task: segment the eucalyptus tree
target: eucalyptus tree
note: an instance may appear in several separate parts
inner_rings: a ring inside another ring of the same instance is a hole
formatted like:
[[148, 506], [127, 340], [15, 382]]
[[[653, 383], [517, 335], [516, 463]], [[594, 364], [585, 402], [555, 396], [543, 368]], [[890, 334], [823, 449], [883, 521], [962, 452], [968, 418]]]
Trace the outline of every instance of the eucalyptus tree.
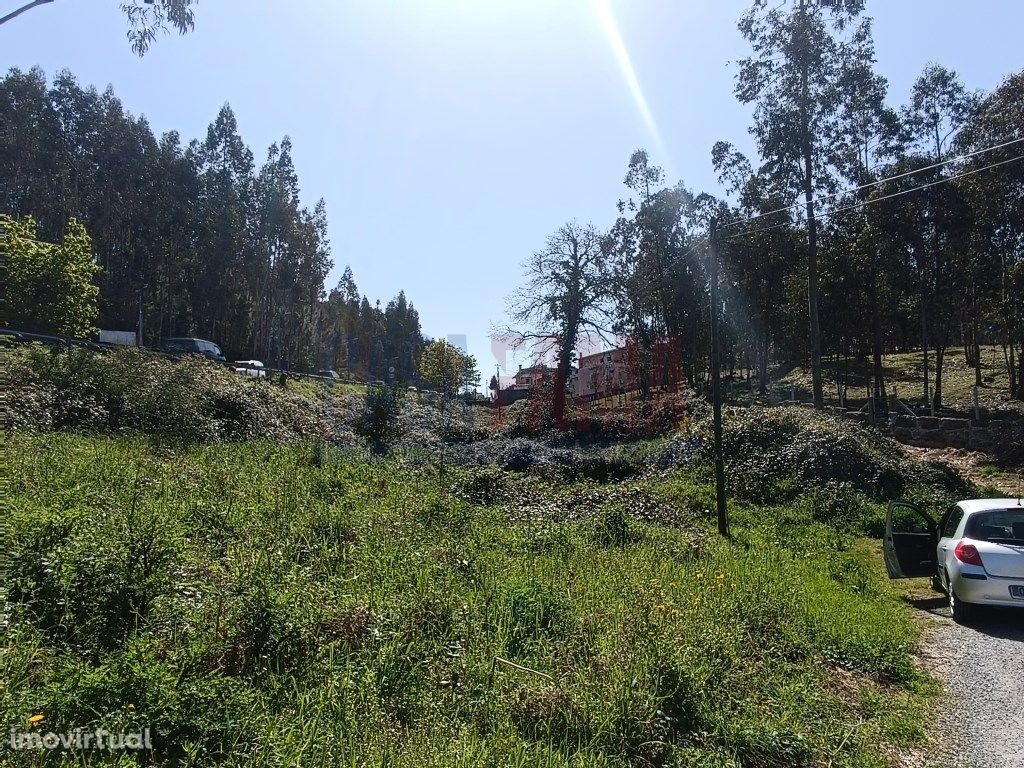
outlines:
[[712, 160], [720, 182], [737, 204], [720, 216], [722, 237], [720, 247], [725, 279], [726, 318], [735, 336], [745, 342], [756, 372], [759, 393], [766, 393], [768, 384], [768, 368], [773, 346], [779, 344], [787, 331], [787, 324], [803, 314], [787, 300], [787, 287], [800, 273], [794, 258], [800, 244], [792, 210], [774, 187], [766, 173], [755, 174], [748, 159], [727, 142], [717, 142], [712, 151]]
[[[631, 157], [625, 181], [633, 196], [618, 203], [620, 215], [605, 240], [612, 285], [615, 313], [614, 331], [627, 336], [642, 397], [647, 399], [651, 386], [667, 383], [651, 380], [656, 368], [665, 376], [675, 375], [670, 366], [658, 364], [654, 357], [665, 346], [659, 341], [669, 338], [676, 340], [685, 351], [698, 347], [699, 319], [704, 315], [704, 273], [683, 257], [692, 241], [691, 225], [694, 197], [681, 183], [663, 188], [664, 172], [650, 163], [646, 152], [638, 149]], [[693, 381], [694, 366], [686, 362], [692, 358], [684, 354], [682, 362], [688, 378]]]
[[197, 248], [200, 256], [190, 277], [190, 292], [193, 304], [192, 328], [206, 337], [216, 339], [231, 350], [251, 349], [252, 309], [254, 301], [251, 280], [246, 267], [254, 261], [254, 165], [252, 153], [240, 137], [236, 119], [229, 105], [224, 105], [211, 125], [203, 142], [193, 142], [188, 153], [195, 164], [200, 182], [199, 193], [195, 203]]
[[[969, 159], [961, 170], [965, 174], [958, 182], [969, 199], [978, 243], [974, 279], [980, 282], [987, 277], [992, 281], [987, 285], [981, 284], [977, 296], [978, 310], [972, 318], [978, 323], [990, 321], [1001, 337], [1011, 397], [1024, 400], [1024, 219], [1024, 142], [1018, 141], [1024, 137], [1024, 70], [1010, 76], [981, 102], [976, 112], [964, 126], [956, 140], [956, 150], [967, 153], [998, 147]], [[980, 355], [975, 356], [976, 373], [980, 375]]]
[[817, 195], [835, 189], [833, 147], [847, 128], [842, 105], [856, 93], [862, 78], [871, 70], [866, 64], [871, 52], [869, 19], [859, 18], [864, 6], [862, 0], [824, 4], [798, 0], [792, 4], [770, 4], [760, 1], [741, 17], [738, 28], [752, 47], [752, 54], [740, 61], [735, 93], [740, 102], [755, 105], [754, 121], [750, 131], [755, 138], [767, 173], [788, 201], [802, 195], [807, 232], [806, 290], [809, 322], [809, 340], [815, 407], [823, 407], [819, 303]]
[[[30, 215], [36, 220], [40, 236], [49, 239], [55, 238], [74, 211], [65, 204], [64, 193], [67, 188], [67, 167], [61, 156], [64, 140], [61, 118], [47, 89], [46, 75], [40, 68], [35, 67], [27, 72], [12, 68], [0, 82], [0, 211], [18, 218]], [[61, 202], [60, 210], [55, 210], [54, 202]]]
[[[912, 151], [937, 165], [948, 159], [947, 154], [958, 133], [965, 126], [977, 109], [981, 97], [967, 90], [957, 74], [942, 65], [928, 64], [913, 85], [909, 102], [901, 111]], [[957, 256], [949, 250], [959, 221], [941, 203], [949, 201], [948, 197], [930, 193], [928, 198], [937, 204], [930, 207], [925, 222], [929, 247], [919, 276], [921, 336], [924, 374], [923, 389], [926, 400], [929, 396], [929, 348], [934, 344], [935, 351], [934, 408], [941, 408], [943, 359], [949, 340], [953, 314], [939, 307], [954, 287], [949, 283], [958, 275], [949, 262]], [[956, 168], [942, 168], [941, 178], [950, 178]]]
[[398, 380], [407, 381], [415, 375], [417, 362], [423, 349], [423, 339], [421, 333], [419, 313], [407, 298], [404, 291], [400, 291], [397, 296], [388, 303], [384, 312], [384, 319], [388, 350], [387, 354], [395, 371], [395, 375]]
[[[0, 82], [0, 210], [18, 219], [31, 214], [41, 240], [59, 243], [68, 232], [69, 221], [76, 218], [86, 227], [99, 271], [94, 279], [100, 289], [98, 326], [107, 329], [135, 328], [142, 307], [147, 343], [169, 335], [197, 335], [215, 339], [231, 357], [253, 357], [310, 368], [320, 363], [322, 341], [362, 348], [350, 359], [366, 372], [373, 352], [377, 363], [388, 365], [382, 344], [387, 326], [381, 309], [362, 301], [349, 269], [333, 298], [324, 295], [323, 284], [331, 267], [326, 211], [322, 200], [310, 210], [300, 203], [298, 178], [287, 139], [272, 147], [259, 175], [229, 106], [223, 106], [203, 140], [185, 146], [173, 130], [157, 139], [145, 119], [131, 115], [110, 88], [102, 92], [81, 86], [69, 72], [60, 73], [49, 88], [43, 71], [10, 71]], [[401, 333], [418, 339], [418, 315], [407, 301]]]
[[[840, 219], [828, 223], [837, 252], [832, 264], [846, 263], [846, 281], [857, 283], [857, 295], [864, 299], [856, 305], [856, 316], [868, 330], [866, 334], [870, 346], [872, 386], [877, 403], [886, 404], [886, 390], [882, 360], [884, 347], [883, 315], [887, 305], [889, 283], [885, 268], [886, 258], [866, 219], [866, 210], [856, 204], [864, 203], [879, 176], [878, 171], [904, 152], [908, 137], [898, 113], [886, 104], [888, 81], [873, 71], [874, 51], [870, 19], [865, 19], [849, 42], [852, 53], [840, 77], [840, 89], [843, 94], [839, 115], [842, 129], [832, 147], [830, 162], [842, 179], [854, 186], [855, 192], [834, 202], [833, 207], [848, 209]], [[855, 327], [843, 327], [843, 339], [857, 334]], [[855, 307], [846, 304], [847, 314]], [[856, 326], [848, 321], [844, 326]]]
[[[140, 56], [144, 55], [155, 41], [159, 33], [173, 30], [182, 35], [194, 30], [194, 10], [197, 0], [131, 0], [131, 2], [122, 2], [120, 6], [127, 19], [129, 26], [127, 36], [134, 52]], [[35, 8], [52, 3], [55, 0], [32, 0], [0, 17], [0, 26]]]

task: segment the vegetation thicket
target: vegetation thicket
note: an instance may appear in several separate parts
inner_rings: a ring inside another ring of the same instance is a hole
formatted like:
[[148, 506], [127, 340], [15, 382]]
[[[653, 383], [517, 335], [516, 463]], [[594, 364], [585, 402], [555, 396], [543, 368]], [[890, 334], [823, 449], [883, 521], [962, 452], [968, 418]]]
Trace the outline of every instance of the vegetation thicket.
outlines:
[[[0, 649], [0, 721], [22, 729], [31, 714], [46, 718], [37, 726], [53, 732], [100, 726], [113, 731], [152, 730], [154, 751], [145, 755], [88, 753], [89, 764], [288, 765], [315, 763], [427, 766], [531, 765], [886, 766], [893, 755], [924, 745], [923, 717], [933, 686], [911, 662], [917, 627], [885, 578], [873, 548], [804, 496], [786, 504], [737, 501], [733, 506], [735, 541], [713, 538], [707, 518], [713, 495], [706, 464], [678, 467], [642, 483], [551, 480], [532, 472], [450, 467], [444, 480], [413, 456], [379, 459], [359, 448], [332, 448], [313, 464], [308, 447], [257, 440], [242, 443], [158, 444], [139, 438], [52, 433], [2, 437], [10, 491], [6, 539], [8, 604]], [[862, 502], [877, 518], [882, 507], [867, 497]]]

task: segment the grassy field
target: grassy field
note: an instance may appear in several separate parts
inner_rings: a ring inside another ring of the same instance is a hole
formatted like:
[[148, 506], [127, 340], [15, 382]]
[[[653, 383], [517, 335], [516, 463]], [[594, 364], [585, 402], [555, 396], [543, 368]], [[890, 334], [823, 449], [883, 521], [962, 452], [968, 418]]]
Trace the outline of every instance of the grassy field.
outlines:
[[[919, 351], [883, 356], [883, 368], [890, 395], [895, 390], [900, 399], [911, 404], [920, 404], [923, 400], [923, 354]], [[979, 405], [985, 408], [1016, 411], [1024, 414], [1024, 403], [1008, 400], [1008, 379], [1001, 348], [988, 346], [981, 349], [983, 384], [979, 391]], [[945, 355], [943, 368], [943, 398], [945, 407], [965, 411], [973, 408], [974, 369], [966, 364], [962, 348], [950, 348]], [[811, 378], [809, 369], [798, 367], [776, 371], [772, 378], [773, 390], [779, 398], [788, 399], [794, 389], [799, 400], [808, 401], [811, 396]], [[865, 402], [866, 394], [864, 387], [870, 370], [866, 361], [849, 361], [849, 371], [856, 375], [851, 378], [848, 390], [848, 403], [859, 406]], [[826, 401], [836, 405], [836, 381], [840, 376], [840, 362], [827, 356], [823, 361]], [[733, 392], [737, 400], [749, 399], [746, 382], [735, 382]], [[934, 386], [934, 350], [929, 356], [930, 380]]]
[[[175, 448], [135, 438], [49, 434], [1, 437], [10, 509], [6, 525], [8, 615], [0, 644], [0, 717], [6, 732], [41, 714], [37, 727], [58, 732], [101, 725], [110, 730], [153, 730], [154, 751], [137, 759], [172, 765], [617, 766], [886, 766], [925, 744], [924, 718], [934, 687], [912, 664], [917, 625], [878, 565], [877, 543], [837, 524], [813, 496], [780, 505], [735, 502], [733, 542], [714, 537], [706, 511], [714, 505], [706, 467], [674, 470], [648, 482], [603, 486], [493, 470], [452, 470], [443, 479], [412, 459], [374, 459], [357, 449], [332, 449], [316, 464], [309, 445], [253, 442]], [[77, 756], [93, 764], [130, 765], [136, 757], [95, 752]], [[49, 764], [40, 753], [5, 753], [0, 761], [20, 765]], [[878, 517], [882, 507], [866, 500], [859, 514]]]

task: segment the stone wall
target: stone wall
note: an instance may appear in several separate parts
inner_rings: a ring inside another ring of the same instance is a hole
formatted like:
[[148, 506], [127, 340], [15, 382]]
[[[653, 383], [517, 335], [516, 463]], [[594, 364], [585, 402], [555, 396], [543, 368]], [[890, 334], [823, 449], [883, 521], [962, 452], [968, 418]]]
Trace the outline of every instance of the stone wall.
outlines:
[[972, 419], [901, 415], [893, 415], [889, 421], [889, 430], [893, 438], [907, 444], [925, 447], [952, 447], [991, 453], [1001, 460], [1024, 461], [1024, 419], [993, 419], [977, 423]]

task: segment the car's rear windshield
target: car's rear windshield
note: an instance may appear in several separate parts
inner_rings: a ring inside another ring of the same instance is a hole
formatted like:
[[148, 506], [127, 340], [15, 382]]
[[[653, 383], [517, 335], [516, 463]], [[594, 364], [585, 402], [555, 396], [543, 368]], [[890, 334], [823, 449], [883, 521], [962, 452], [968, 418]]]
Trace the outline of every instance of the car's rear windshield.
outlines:
[[964, 534], [974, 540], [997, 542], [1010, 542], [1024, 544], [1024, 509], [1007, 509], [1005, 510], [996, 510], [975, 514], [970, 517]]

